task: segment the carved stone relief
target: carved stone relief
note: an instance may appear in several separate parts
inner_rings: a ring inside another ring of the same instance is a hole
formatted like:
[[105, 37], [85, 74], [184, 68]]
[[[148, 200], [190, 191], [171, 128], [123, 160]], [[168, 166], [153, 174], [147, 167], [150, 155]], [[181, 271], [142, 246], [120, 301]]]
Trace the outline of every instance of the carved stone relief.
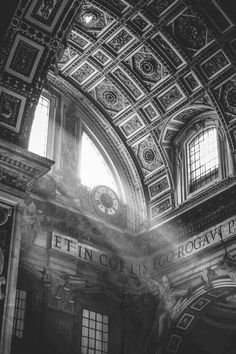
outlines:
[[163, 162], [162, 158], [154, 141], [152, 137], [149, 135], [143, 140], [139, 143], [133, 146], [132, 149], [139, 159], [140, 162], [145, 176], [150, 173], [163, 166]]

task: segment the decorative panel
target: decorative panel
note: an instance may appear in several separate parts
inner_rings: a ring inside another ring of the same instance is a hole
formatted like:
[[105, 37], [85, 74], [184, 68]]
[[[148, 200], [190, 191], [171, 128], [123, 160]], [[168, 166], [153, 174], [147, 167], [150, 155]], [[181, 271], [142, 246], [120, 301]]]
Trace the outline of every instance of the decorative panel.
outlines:
[[166, 90], [160, 95], [159, 94], [158, 99], [161, 104], [165, 110], [169, 110], [180, 102], [185, 99], [185, 96], [183, 92], [180, 87], [176, 84], [174, 84], [174, 85]]
[[147, 135], [143, 140], [136, 144], [132, 146], [132, 148], [136, 155], [141, 165], [144, 175], [147, 175], [153, 172], [163, 166], [163, 161], [158, 148], [151, 135]]
[[62, 57], [58, 65], [60, 70], [61, 69], [62, 69], [74, 60], [78, 56], [76, 51], [69, 47], [67, 47], [64, 52]]
[[130, 104], [121, 92], [107, 79], [104, 79], [98, 83], [89, 91], [90, 95], [96, 99], [102, 106], [106, 108], [108, 112], [111, 117], [115, 117], [116, 116], [125, 110], [130, 106]]
[[114, 7], [114, 8], [122, 13], [123, 13], [128, 10], [129, 7], [130, 9], [130, 5], [125, 1], [119, 0], [106, 0], [109, 4], [110, 5]]
[[166, 67], [162, 63], [146, 46], [143, 46], [137, 50], [126, 62], [132, 70], [133, 70], [134, 74], [138, 74], [143, 83], [147, 86], [147, 88], [151, 90], [162, 82], [166, 80], [170, 75], [170, 73]]
[[81, 85], [87, 81], [99, 71], [92, 65], [89, 62], [85, 61], [80, 65], [80, 66], [75, 69], [70, 75], [75, 81]]
[[11, 130], [17, 132], [19, 131], [22, 117], [26, 101], [26, 98], [16, 93], [5, 88], [0, 86], [0, 125], [4, 126]]
[[200, 82], [196, 76], [193, 72], [192, 72], [188, 73], [188, 74], [184, 76], [184, 80], [187, 86], [190, 90], [190, 91], [195, 92], [197, 90], [201, 87], [202, 87], [201, 83]]
[[192, 322], [194, 319], [196, 317], [189, 314], [185, 313], [183, 315], [177, 324], [177, 328], [184, 329], [182, 330], [187, 330], [189, 326]]
[[127, 139], [128, 138], [131, 137], [131, 136], [139, 131], [145, 126], [143, 122], [140, 117], [136, 114], [135, 114], [131, 117], [130, 117], [120, 124], [120, 128], [123, 133]]
[[160, 196], [161, 194], [169, 189], [170, 189], [170, 187], [169, 180], [167, 176], [165, 176], [161, 178], [148, 186], [149, 194], [151, 199], [153, 199]]
[[155, 219], [153, 218], [157, 217], [166, 212], [172, 208], [172, 204], [171, 197], [169, 196], [156, 204], [152, 206], [151, 205], [150, 211], [151, 215], [151, 219]]
[[180, 346], [182, 339], [182, 337], [178, 335], [172, 334], [167, 347], [168, 351], [172, 353], [177, 353], [178, 350]]
[[100, 64], [103, 66], [104, 66], [110, 62], [111, 60], [111, 58], [102, 50], [100, 49], [98, 50], [92, 55], [95, 60]]
[[83, 4], [82, 5], [78, 14], [76, 15], [75, 22], [78, 27], [86, 33], [91, 34], [97, 37], [99, 37], [114, 21], [114, 20], [109, 14], [92, 4], [88, 2]]
[[137, 29], [138, 29], [142, 32], [145, 32], [149, 27], [150, 29], [151, 23], [141, 14], [140, 13], [136, 14], [132, 19], [131, 17], [131, 21]]
[[220, 50], [211, 56], [201, 64], [201, 67], [205, 75], [208, 79], [211, 79], [217, 75], [225, 69], [230, 65], [230, 61], [229, 60], [226, 56], [222, 50]]
[[149, 3], [147, 7], [148, 9], [153, 15], [158, 16], [159, 16], [165, 12], [177, 2], [179, 0], [154, 0], [150, 2]]
[[68, 40], [71, 40], [72, 42], [73, 43], [83, 50], [85, 50], [91, 43], [91, 41], [86, 38], [85, 38], [77, 33], [76, 31], [72, 30], [69, 36], [68, 35]]
[[228, 124], [234, 123], [236, 119], [236, 75], [233, 75], [233, 76], [222, 83], [215, 88], [214, 91], [216, 96], [219, 101], [226, 120]]
[[170, 61], [175, 67], [177, 69], [186, 64], [184, 60], [180, 55], [165, 37], [162, 33], [159, 33], [153, 37], [152, 38], [153, 43], [157, 46], [157, 48], [162, 50]]
[[10, 73], [27, 82], [31, 83], [33, 79], [43, 51], [44, 47], [34, 42], [23, 36], [18, 34], [16, 37], [9, 56], [6, 65], [5, 70]]
[[190, 56], [197, 54], [206, 47], [212, 42], [213, 42], [214, 38], [212, 34], [201, 19], [199, 17], [192, 9], [186, 9], [176, 18], [174, 20], [168, 27], [169, 32], [173, 35], [178, 42]]
[[126, 29], [122, 28], [107, 42], [108, 46], [116, 52], [118, 53], [123, 50], [135, 39], [133, 35]]
[[152, 121], [159, 117], [160, 117], [160, 115], [158, 111], [156, 109], [152, 103], [149, 103], [142, 108], [145, 113], [150, 120]]
[[122, 69], [118, 67], [113, 72], [113, 73], [115, 76], [124, 86], [130, 93], [135, 99], [139, 99], [140, 97], [144, 95], [144, 94], [138, 87], [134, 82]]
[[55, 26], [58, 21], [61, 14], [68, 2], [67, 0], [48, 1], [42, 0], [33, 0], [26, 14], [26, 19], [31, 22], [39, 26], [45, 30], [49, 32], [52, 32]]

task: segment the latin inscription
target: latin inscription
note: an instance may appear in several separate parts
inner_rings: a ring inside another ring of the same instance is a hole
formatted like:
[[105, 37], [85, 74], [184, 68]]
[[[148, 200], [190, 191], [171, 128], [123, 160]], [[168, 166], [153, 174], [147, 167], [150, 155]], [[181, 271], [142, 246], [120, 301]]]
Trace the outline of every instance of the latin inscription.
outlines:
[[67, 236], [55, 233], [53, 233], [52, 240], [52, 249], [54, 249], [62, 252], [76, 257], [81, 260], [101, 266], [113, 271], [121, 273], [128, 274], [135, 276], [142, 276], [148, 272], [147, 265], [143, 262], [136, 262], [128, 260], [125, 260], [120, 257], [111, 254], [103, 253], [99, 250], [95, 248], [91, 247], [85, 245], [80, 243], [76, 240]]
[[70, 237], [57, 233], [53, 233], [52, 238], [52, 249], [62, 252], [75, 257], [83, 261], [89, 262], [115, 272], [141, 277], [151, 272], [156, 271], [175, 262], [180, 261], [196, 253], [221, 242], [221, 237], [225, 240], [235, 235], [236, 231], [236, 218], [230, 218], [223, 223], [217, 225], [213, 228], [199, 234], [181, 243], [175, 245], [175, 247], [170, 246], [161, 252], [148, 259], [140, 261], [136, 261], [128, 259], [124, 259], [118, 256], [103, 252], [98, 249], [80, 243], [76, 240]]
[[170, 247], [161, 253], [153, 257], [152, 262], [151, 269], [155, 271], [174, 262], [176, 262], [196, 253], [206, 248], [214, 245], [217, 243], [221, 242], [221, 238], [226, 239], [232, 236], [236, 231], [236, 218], [228, 219], [225, 223], [217, 225], [216, 227], [209, 230], [181, 243], [175, 247]]

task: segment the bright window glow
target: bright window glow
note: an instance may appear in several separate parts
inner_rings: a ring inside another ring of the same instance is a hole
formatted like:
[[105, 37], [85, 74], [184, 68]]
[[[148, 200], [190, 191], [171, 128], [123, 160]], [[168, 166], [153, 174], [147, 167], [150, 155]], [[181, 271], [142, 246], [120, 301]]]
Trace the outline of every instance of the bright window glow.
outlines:
[[35, 114], [32, 126], [31, 131], [28, 150], [32, 152], [45, 157], [46, 156], [47, 146], [48, 127], [49, 119], [49, 115], [50, 101], [46, 98], [42, 96], [40, 96], [38, 104], [35, 111]]
[[94, 144], [85, 132], [84, 132], [82, 136], [81, 160], [81, 183], [91, 188], [92, 188], [98, 185], [105, 185], [111, 188], [115, 191], [117, 191], [116, 185], [113, 177], [109, 167], [102, 155]]
[[217, 131], [214, 127], [209, 129], [205, 130], [196, 136], [192, 141], [189, 146], [189, 173], [190, 189], [190, 193], [205, 185], [213, 180], [218, 177], [219, 161], [217, 141]]

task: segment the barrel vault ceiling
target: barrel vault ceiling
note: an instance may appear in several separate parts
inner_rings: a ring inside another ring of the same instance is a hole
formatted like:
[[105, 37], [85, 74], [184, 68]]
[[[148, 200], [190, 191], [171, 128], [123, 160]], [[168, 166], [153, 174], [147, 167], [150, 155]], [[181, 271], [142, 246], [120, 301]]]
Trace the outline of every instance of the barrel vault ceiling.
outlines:
[[[133, 176], [137, 176], [134, 184], [139, 186], [140, 198], [136, 203], [145, 206], [143, 220], [147, 221], [149, 226], [153, 226], [178, 212], [176, 204], [174, 186], [174, 167], [172, 163], [171, 154], [174, 139], [187, 123], [202, 113], [211, 111], [218, 116], [221, 125], [226, 132], [232, 153], [236, 147], [236, 75], [235, 71], [236, 33], [234, 20], [222, 11], [223, 4], [216, 0], [201, 0], [197, 1], [181, 0], [90, 0], [81, 2], [63, 1], [24, 1], [13, 19], [7, 39], [10, 44], [2, 55], [1, 64], [4, 68], [1, 95], [11, 95], [11, 91], [17, 92], [18, 101], [29, 116], [30, 108], [29, 95], [36, 100], [43, 84], [46, 68], [50, 68], [47, 80], [53, 84], [65, 88], [78, 97], [99, 116], [102, 122], [107, 121], [106, 134], [115, 134], [116, 138], [130, 161]], [[26, 145], [31, 123], [29, 118], [9, 122], [7, 117], [2, 116], [2, 129], [1, 136], [10, 140], [18, 139], [20, 145]], [[31, 58], [35, 57], [31, 72], [27, 72], [20, 61], [15, 60], [15, 53], [24, 42], [32, 49]], [[55, 57], [54, 61], [49, 61], [50, 55]], [[30, 88], [35, 79], [34, 89]], [[109, 138], [114, 141], [114, 135]]]

